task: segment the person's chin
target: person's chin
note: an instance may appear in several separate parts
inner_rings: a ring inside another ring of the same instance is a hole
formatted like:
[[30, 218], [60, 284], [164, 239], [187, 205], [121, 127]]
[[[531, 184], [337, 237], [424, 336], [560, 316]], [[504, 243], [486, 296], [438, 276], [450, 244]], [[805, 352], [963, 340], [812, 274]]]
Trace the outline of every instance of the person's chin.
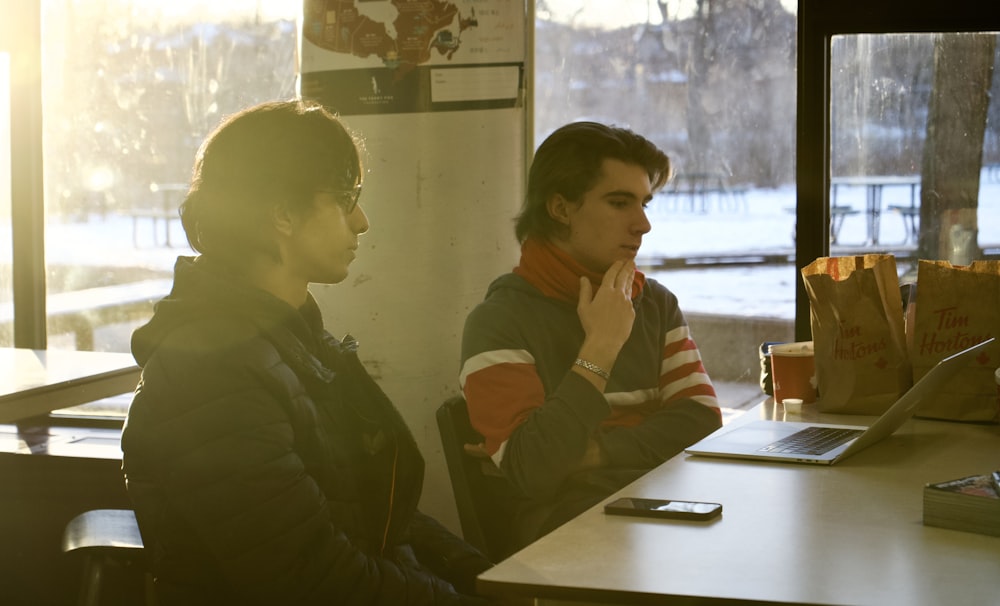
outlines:
[[624, 261], [625, 262], [630, 262], [634, 263], [636, 255], [634, 251], [631, 252], [627, 251], [623, 251], [619, 254], [615, 255], [613, 259], [607, 265], [607, 270], [616, 262]]
[[342, 270], [332, 270], [327, 272], [319, 279], [312, 281], [315, 283], [330, 285], [341, 283], [347, 278], [349, 274], [348, 270], [345, 266]]

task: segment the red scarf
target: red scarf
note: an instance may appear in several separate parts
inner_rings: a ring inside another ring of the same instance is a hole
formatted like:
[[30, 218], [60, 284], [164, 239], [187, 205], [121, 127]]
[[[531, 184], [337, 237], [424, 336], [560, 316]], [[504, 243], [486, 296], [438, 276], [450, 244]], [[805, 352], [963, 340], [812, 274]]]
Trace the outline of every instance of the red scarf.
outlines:
[[[529, 238], [522, 244], [520, 263], [512, 272], [522, 277], [547, 296], [574, 304], [578, 303], [580, 287], [579, 276], [586, 276], [590, 281], [595, 292], [599, 288], [603, 278], [603, 274], [592, 272], [585, 268], [567, 253], [548, 240]], [[644, 275], [636, 269], [632, 286], [632, 299], [635, 300], [641, 293], [645, 280]]]

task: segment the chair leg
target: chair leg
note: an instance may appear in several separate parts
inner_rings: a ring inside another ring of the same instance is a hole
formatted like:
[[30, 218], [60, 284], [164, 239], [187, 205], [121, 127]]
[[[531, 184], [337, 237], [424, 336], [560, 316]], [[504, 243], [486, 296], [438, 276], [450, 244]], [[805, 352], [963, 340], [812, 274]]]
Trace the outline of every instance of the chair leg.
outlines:
[[157, 604], [152, 574], [142, 573], [141, 579], [132, 579], [129, 575], [134, 574], [136, 569], [130, 564], [106, 555], [91, 555], [84, 558], [81, 584], [78, 597], [78, 606], [100, 606], [110, 604], [128, 603], [132, 606], [146, 605], [153, 606]]
[[83, 576], [79, 597], [79, 606], [100, 606], [101, 589], [104, 573], [104, 562], [102, 557], [98, 556], [89, 556], [84, 559]]

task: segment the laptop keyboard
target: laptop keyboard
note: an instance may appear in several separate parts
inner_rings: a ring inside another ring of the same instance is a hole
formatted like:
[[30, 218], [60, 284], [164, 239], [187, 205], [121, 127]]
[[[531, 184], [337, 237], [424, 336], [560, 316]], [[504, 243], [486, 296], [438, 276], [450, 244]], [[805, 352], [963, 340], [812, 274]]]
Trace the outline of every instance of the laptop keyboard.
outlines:
[[822, 427], [809, 427], [761, 448], [759, 452], [768, 452], [794, 454], [819, 455], [839, 446], [861, 434], [863, 430], [853, 429]]

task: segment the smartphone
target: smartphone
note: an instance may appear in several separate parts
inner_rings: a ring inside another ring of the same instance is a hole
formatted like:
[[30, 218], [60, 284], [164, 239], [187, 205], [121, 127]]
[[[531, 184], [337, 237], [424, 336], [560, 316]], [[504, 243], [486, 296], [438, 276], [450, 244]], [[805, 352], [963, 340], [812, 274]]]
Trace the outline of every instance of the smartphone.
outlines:
[[722, 505], [718, 503], [699, 502], [628, 497], [623, 497], [605, 505], [604, 511], [608, 514], [624, 515], [659, 518], [696, 520], [703, 521], [712, 519], [720, 515], [722, 511]]

